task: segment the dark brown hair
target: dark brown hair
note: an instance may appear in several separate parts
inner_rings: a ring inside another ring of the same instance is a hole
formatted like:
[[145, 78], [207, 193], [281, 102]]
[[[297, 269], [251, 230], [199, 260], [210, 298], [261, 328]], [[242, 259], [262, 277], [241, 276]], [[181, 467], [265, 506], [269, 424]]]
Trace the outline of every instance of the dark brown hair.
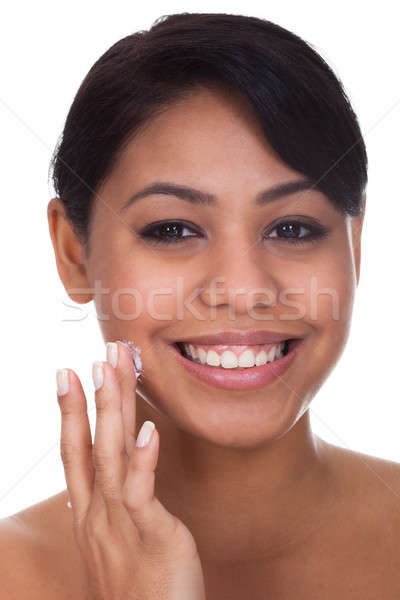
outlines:
[[227, 14], [183, 13], [159, 17], [148, 31], [138, 31], [116, 42], [94, 63], [81, 84], [71, 106], [50, 164], [54, 189], [64, 204], [69, 219], [84, 245], [88, 244], [91, 207], [93, 198], [102, 183], [107, 177], [127, 144], [149, 119], [201, 85], [221, 86], [225, 89], [241, 93], [251, 106], [268, 142], [284, 162], [314, 181], [316, 186], [328, 196], [338, 210], [353, 216], [359, 215], [362, 208], [362, 196], [367, 183], [367, 158], [365, 146], [356, 116], [340, 81], [322, 57], [303, 39], [282, 27], [261, 18]]

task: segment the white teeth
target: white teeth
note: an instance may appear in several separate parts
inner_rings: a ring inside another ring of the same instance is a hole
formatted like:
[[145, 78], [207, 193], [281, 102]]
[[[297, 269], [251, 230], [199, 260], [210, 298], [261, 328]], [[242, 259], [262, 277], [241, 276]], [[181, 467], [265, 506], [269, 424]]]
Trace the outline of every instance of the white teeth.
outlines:
[[190, 356], [192, 357], [194, 361], [200, 363], [200, 359], [199, 359], [197, 350], [196, 349], [193, 345], [189, 345], [188, 347]]
[[237, 356], [231, 351], [227, 350], [222, 353], [221, 360], [221, 366], [225, 368], [236, 368], [238, 365], [238, 360]]
[[211, 366], [220, 366], [220, 359], [218, 353], [213, 350], [209, 350], [207, 353], [206, 359], [206, 363]]
[[198, 354], [201, 364], [206, 364], [207, 354], [207, 353], [203, 348], [199, 348], [198, 350]]
[[256, 357], [256, 366], [259, 366], [267, 363], [268, 357], [267, 353], [263, 350], [258, 353]]
[[232, 350], [225, 350], [220, 356], [216, 351], [212, 350], [207, 351], [200, 347], [197, 348], [191, 344], [183, 344], [186, 352], [193, 361], [204, 365], [206, 364], [210, 366], [219, 367], [230, 369], [237, 368], [247, 368], [255, 366], [260, 366], [278, 359], [282, 357], [285, 341], [270, 348], [268, 352], [262, 350], [257, 353], [251, 349], [247, 349], [241, 353], [238, 358]]
[[255, 365], [255, 361], [254, 352], [248, 349], [243, 352], [240, 356], [238, 362], [238, 366], [241, 367], [252, 367]]

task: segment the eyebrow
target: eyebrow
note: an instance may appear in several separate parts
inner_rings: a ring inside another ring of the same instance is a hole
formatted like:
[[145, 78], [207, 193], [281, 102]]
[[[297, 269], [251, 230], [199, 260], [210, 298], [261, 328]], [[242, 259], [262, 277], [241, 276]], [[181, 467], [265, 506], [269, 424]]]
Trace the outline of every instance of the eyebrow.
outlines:
[[[136, 201], [144, 197], [157, 194], [172, 195], [192, 204], [199, 205], [213, 206], [217, 204], [217, 198], [212, 194], [190, 187], [167, 182], [156, 181], [129, 197], [123, 205], [121, 211], [125, 210]], [[258, 193], [255, 199], [255, 203], [261, 206], [267, 203], [301, 191], [315, 189], [315, 183], [309, 179], [300, 179], [279, 184]]]

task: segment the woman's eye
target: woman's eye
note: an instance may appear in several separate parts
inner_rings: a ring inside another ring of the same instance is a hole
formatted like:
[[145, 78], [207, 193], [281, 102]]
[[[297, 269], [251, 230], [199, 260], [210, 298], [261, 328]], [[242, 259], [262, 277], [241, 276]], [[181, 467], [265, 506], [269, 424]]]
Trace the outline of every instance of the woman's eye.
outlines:
[[274, 238], [291, 243], [298, 244], [315, 241], [327, 235], [328, 231], [326, 228], [321, 225], [313, 225], [299, 221], [286, 221], [278, 224], [271, 230], [267, 238]]
[[139, 234], [139, 235], [152, 243], [159, 244], [179, 243], [195, 237], [198, 237], [200, 234], [187, 224], [179, 221], [165, 221], [158, 223], [154, 223], [145, 227]]
[[[194, 238], [205, 237], [193, 225], [180, 221], [163, 221], [148, 225], [138, 233], [139, 235], [151, 244], [161, 244], [182, 243]], [[279, 223], [272, 228], [266, 238], [270, 238], [275, 239], [293, 244], [303, 244], [307, 242], [312, 242], [327, 235], [328, 231], [322, 224], [312, 224], [293, 220]]]

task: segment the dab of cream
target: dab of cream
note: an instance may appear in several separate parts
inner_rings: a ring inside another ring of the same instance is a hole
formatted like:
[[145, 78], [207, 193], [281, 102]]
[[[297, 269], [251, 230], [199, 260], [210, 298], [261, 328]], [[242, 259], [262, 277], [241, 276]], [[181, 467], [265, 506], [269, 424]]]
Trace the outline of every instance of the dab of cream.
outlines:
[[124, 340], [117, 340], [125, 345], [128, 349], [132, 358], [134, 367], [135, 375], [137, 380], [142, 376], [142, 372], [141, 349], [132, 341], [127, 340], [123, 339]]

